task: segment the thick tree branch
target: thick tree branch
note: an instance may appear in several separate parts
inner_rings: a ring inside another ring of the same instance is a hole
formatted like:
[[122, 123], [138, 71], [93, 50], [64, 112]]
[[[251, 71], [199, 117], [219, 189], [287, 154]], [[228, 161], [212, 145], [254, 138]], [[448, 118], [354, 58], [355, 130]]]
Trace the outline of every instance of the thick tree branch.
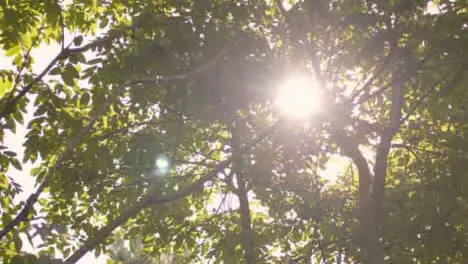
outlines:
[[143, 198], [140, 202], [130, 207], [117, 218], [95, 233], [95, 235], [86, 241], [80, 249], [79, 249], [68, 258], [65, 263], [74, 263], [76, 262], [89, 251], [93, 249], [108, 236], [111, 232], [131, 218], [137, 215], [142, 210], [148, 206], [162, 204], [175, 201], [191, 194], [199, 190], [203, 189], [204, 183], [213, 179], [227, 167], [231, 164], [231, 158], [219, 164], [213, 171], [212, 171], [199, 179], [186, 188], [178, 192], [163, 196], [155, 195], [151, 193]]
[[359, 178], [359, 186], [358, 190], [359, 206], [358, 214], [359, 224], [359, 240], [364, 249], [361, 256], [360, 263], [368, 263], [372, 264], [377, 263], [383, 263], [383, 257], [382, 250], [379, 244], [378, 234], [370, 230], [376, 230], [376, 222], [372, 214], [371, 207], [372, 209], [371, 191], [372, 177], [367, 160], [358, 148], [358, 146], [340, 129], [337, 127], [332, 135], [335, 140], [345, 155], [351, 158], [358, 170]]
[[[79, 144], [84, 135], [86, 135], [92, 128], [95, 123], [107, 110], [112, 100], [106, 100], [98, 109], [93, 117], [89, 122], [87, 126], [83, 127], [81, 131], [67, 144], [63, 152], [57, 157], [56, 161], [44, 178], [35, 192], [29, 196], [24, 206], [18, 215], [0, 231], [0, 240], [17, 225], [23, 221], [27, 220], [29, 215], [38, 199], [40, 195], [48, 184], [51, 178], [55, 173], [60, 165], [68, 154]], [[213, 66], [229, 51], [229, 49], [239, 44], [244, 38], [241, 38], [230, 45], [225, 46], [213, 59], [191, 71], [189, 73], [170, 76], [168, 77], [159, 77], [151, 79], [132, 79], [126, 82], [113, 91], [112, 97], [117, 97], [125, 87], [138, 83], [145, 82], [153, 82], [181, 80], [199, 74]], [[42, 78], [59, 59], [63, 56], [62, 51], [46, 68], [46, 69], [27, 86], [23, 95], [32, 88], [33, 85], [42, 79]], [[91, 43], [86, 47], [91, 48], [94, 44]], [[69, 50], [68, 46], [65, 50]], [[83, 50], [79, 48], [80, 52]]]
[[[215, 178], [218, 174], [223, 172], [231, 163], [233, 157], [231, 157], [217, 165], [213, 170], [197, 180], [188, 187], [178, 192], [166, 195], [162, 195], [154, 194], [150, 191], [148, 195], [144, 197], [141, 201], [127, 209], [117, 218], [101, 229], [96, 232], [94, 236], [88, 239], [83, 246], [70, 256], [65, 262], [67, 264], [75, 263], [89, 251], [93, 249], [101, 242], [116, 228], [127, 221], [129, 218], [133, 217], [149, 205], [158, 205], [170, 202], [172, 202], [185, 197], [199, 190], [203, 189], [205, 183]], [[275, 130], [279, 123], [278, 121], [277, 123], [270, 127], [252, 140], [246, 143], [239, 149], [240, 153], [244, 153], [252, 148], [262, 141]]]
[[380, 143], [377, 147], [374, 170], [373, 192], [374, 212], [377, 218], [379, 214], [378, 212], [382, 202], [384, 189], [387, 166], [387, 159], [393, 137], [400, 127], [402, 112], [402, 108], [404, 101], [404, 94], [403, 89], [405, 85], [401, 82], [397, 82], [392, 88], [392, 96], [390, 118], [389, 123], [383, 131], [381, 135]]
[[[66, 146], [64, 151], [57, 157], [56, 161], [45, 176], [43, 180], [35, 192], [29, 196], [24, 206], [18, 215], [10, 222], [0, 231], [0, 240], [9, 232], [16, 226], [23, 221], [28, 220], [30, 214], [33, 209], [34, 205], [37, 201], [40, 195], [47, 186], [51, 178], [56, 172], [58, 168], [62, 163], [68, 154], [79, 145], [82, 138], [90, 131], [97, 120], [106, 112], [111, 100], [108, 100], [100, 106], [96, 112], [95, 116], [89, 121], [88, 125], [84, 126], [81, 130]], [[131, 81], [123, 84], [114, 91], [114, 95], [118, 95], [123, 89], [131, 83]]]
[[84, 245], [71, 255], [64, 263], [68, 264], [69, 263], [75, 263], [89, 251], [91, 250], [99, 243], [109, 235], [118, 227], [126, 222], [127, 220], [136, 215], [142, 210], [147, 207], [149, 203], [147, 199], [143, 199], [143, 200], [132, 206], [121, 214], [120, 216], [112, 221], [107, 225], [98, 231], [95, 235], [90, 237], [84, 244]]
[[389, 124], [384, 129], [380, 138], [380, 142], [377, 147], [374, 169], [374, 177], [373, 182], [371, 203], [369, 208], [370, 212], [369, 213], [368, 230], [363, 233], [367, 236], [368, 249], [366, 263], [383, 263], [384, 259], [384, 255], [382, 247], [380, 244], [380, 213], [384, 194], [387, 165], [387, 161], [392, 139], [400, 127], [401, 117], [401, 112], [404, 100], [404, 95], [403, 90], [404, 82], [392, 81], [396, 83], [392, 88], [392, 100], [390, 118]]
[[352, 140], [339, 128], [335, 128], [335, 130], [333, 133], [333, 137], [337, 144], [342, 150], [344, 155], [345, 155], [352, 159], [354, 163], [358, 170], [359, 178], [359, 197], [360, 207], [367, 206], [370, 200], [371, 186], [372, 176], [367, 161], [359, 149], [357, 145], [354, 145]]
[[242, 158], [242, 152], [240, 152], [240, 144], [239, 123], [237, 120], [231, 129], [232, 138], [233, 158], [233, 162], [232, 167], [233, 173], [236, 177], [238, 186], [236, 194], [239, 200], [239, 207], [241, 227], [241, 238], [242, 244], [244, 251], [244, 263], [248, 264], [252, 264], [256, 263], [255, 250], [253, 240], [253, 233], [251, 223], [250, 207], [249, 202], [248, 195], [248, 191], [246, 187], [246, 183], [245, 176], [243, 171]]
[[[65, 59], [74, 54], [79, 53], [85, 52], [96, 47], [113, 40], [114, 39], [122, 36], [122, 34], [117, 34], [114, 36], [107, 36], [101, 37], [81, 47], [71, 48], [72, 42], [65, 48], [64, 41], [64, 28], [63, 21], [61, 21], [62, 25], [62, 33], [61, 50], [51, 61], [42, 72], [38, 75], [28, 84], [15, 96], [10, 96], [4, 102], [0, 102], [0, 106], [4, 104], [4, 106], [0, 113], [0, 119], [5, 118], [14, 111], [16, 105], [26, 94], [30, 92], [33, 87], [46, 75], [59, 60]], [[126, 29], [123, 29], [122, 32], [123, 33]], [[61, 16], [61, 13], [58, 14]]]

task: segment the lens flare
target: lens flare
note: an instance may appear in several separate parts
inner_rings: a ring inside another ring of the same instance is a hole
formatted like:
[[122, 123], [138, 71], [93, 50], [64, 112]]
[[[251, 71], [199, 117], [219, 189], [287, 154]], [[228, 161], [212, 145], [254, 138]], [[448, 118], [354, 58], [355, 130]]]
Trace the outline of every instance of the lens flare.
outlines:
[[165, 155], [160, 155], [156, 158], [155, 162], [156, 174], [158, 176], [163, 176], [169, 173], [171, 168], [171, 162], [169, 158]]

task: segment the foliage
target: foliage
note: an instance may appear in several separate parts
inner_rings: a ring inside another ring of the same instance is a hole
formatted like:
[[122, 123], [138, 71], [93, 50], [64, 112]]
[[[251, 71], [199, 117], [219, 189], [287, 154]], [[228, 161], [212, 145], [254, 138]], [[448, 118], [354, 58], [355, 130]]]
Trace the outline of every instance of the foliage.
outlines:
[[[5, 263], [31, 262], [61, 255], [66, 263], [74, 263], [92, 249], [96, 255], [112, 253], [112, 231], [119, 227], [127, 240], [141, 238], [144, 254], [155, 258], [168, 253], [192, 252], [191, 263], [241, 263], [309, 263], [311, 259], [325, 263], [466, 263], [468, 248], [466, 240], [467, 161], [467, 84], [468, 8], [465, 1], [409, 1], [403, 0], [381, 1], [261, 1], [200, 0], [104, 1], [0, 1], [0, 44], [8, 63], [0, 71], [0, 256]], [[285, 120], [273, 104], [276, 90], [291, 72], [314, 77], [324, 95], [322, 111], [305, 125]], [[37, 183], [37, 191], [26, 201], [16, 201], [22, 188], [15, 180], [15, 172], [29, 162], [37, 162], [30, 179]], [[20, 234], [29, 234], [36, 229], [40, 217], [50, 229], [40, 235], [42, 242], [35, 255], [25, 253]], [[40, 72], [33, 64], [41, 59], [32, 54], [42, 45], [57, 46], [57, 55]], [[23, 124], [27, 127], [23, 153], [14, 152], [5, 145]], [[323, 177], [335, 156], [340, 157], [341, 170], [335, 183]], [[159, 159], [169, 159], [171, 167], [167, 174], [158, 164]]]
[[141, 237], [135, 237], [128, 241], [128, 247], [126, 241], [119, 236], [117, 232], [115, 240], [111, 247], [111, 258], [106, 262], [112, 264], [112, 263], [119, 264], [133, 263], [148, 264], [161, 264], [180, 263], [191, 256], [188, 251], [180, 255], [168, 253], [163, 254], [157, 257], [153, 257], [149, 254], [145, 255], [143, 253], [143, 248], [144, 246]]

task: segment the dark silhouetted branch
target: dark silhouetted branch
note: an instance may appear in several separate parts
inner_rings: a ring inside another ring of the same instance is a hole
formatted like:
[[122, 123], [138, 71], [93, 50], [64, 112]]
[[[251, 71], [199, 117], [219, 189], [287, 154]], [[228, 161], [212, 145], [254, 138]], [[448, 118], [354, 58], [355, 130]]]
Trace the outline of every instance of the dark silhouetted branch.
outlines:
[[[56, 161], [44, 178], [35, 192], [29, 196], [24, 206], [21, 210], [19, 214], [0, 231], [0, 240], [9, 232], [22, 221], [26, 221], [32, 210], [40, 195], [48, 184], [51, 178], [55, 173], [60, 165], [68, 154], [79, 144], [84, 135], [86, 135], [92, 128], [94, 124], [107, 110], [112, 100], [106, 100], [98, 109], [93, 117], [89, 122], [87, 126], [83, 127], [79, 133], [69, 142], [62, 153], [57, 157]], [[118, 96], [125, 87], [142, 82], [153, 82], [178, 80], [198, 74], [208, 69], [219, 61], [228, 51], [232, 47], [240, 43], [245, 38], [240, 38], [239, 40], [234, 42], [234, 44], [228, 45], [212, 59], [207, 63], [200, 66], [186, 74], [175, 75], [166, 77], [158, 77], [154, 79], [132, 79], [119, 86], [113, 93], [112, 97]], [[42, 78], [65, 53], [61, 52], [53, 60], [40, 75], [35, 78], [20, 94], [24, 95], [31, 89], [33, 85], [42, 79]], [[88, 48], [90, 48], [94, 45], [88, 44]], [[70, 50], [68, 46], [65, 50]], [[17, 96], [18, 100], [22, 97]]]
[[249, 204], [248, 193], [245, 176], [243, 171], [242, 156], [243, 153], [240, 150], [240, 144], [239, 125], [239, 121], [235, 121], [235, 123], [231, 129], [232, 138], [233, 158], [232, 171], [236, 178], [238, 187], [236, 194], [239, 200], [240, 223], [241, 229], [241, 236], [242, 246], [244, 250], [244, 263], [248, 264], [252, 264], [256, 263], [256, 258], [254, 245], [253, 240], [253, 232], [251, 224], [250, 206]]
[[[71, 264], [75, 263], [89, 251], [93, 249], [111, 233], [115, 229], [137, 214], [149, 205], [158, 205], [171, 202], [178, 200], [198, 191], [203, 189], [205, 183], [216, 178], [218, 174], [225, 170], [232, 163], [232, 155], [230, 158], [220, 163], [210, 172], [200, 178], [181, 191], [166, 195], [162, 195], [154, 194], [150, 191], [148, 195], [144, 197], [141, 201], [125, 210], [121, 215], [104, 227], [96, 232], [93, 237], [89, 238], [84, 244], [65, 261], [66, 264]], [[274, 131], [281, 122], [277, 122], [255, 138], [241, 146], [239, 151], [242, 153], [248, 151], [259, 143]]]

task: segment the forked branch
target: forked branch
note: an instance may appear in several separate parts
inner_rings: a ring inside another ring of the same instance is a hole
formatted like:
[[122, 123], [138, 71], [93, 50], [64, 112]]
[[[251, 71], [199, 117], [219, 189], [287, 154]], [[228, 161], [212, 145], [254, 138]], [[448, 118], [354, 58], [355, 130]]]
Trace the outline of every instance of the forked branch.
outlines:
[[[98, 109], [87, 125], [83, 127], [77, 135], [69, 141], [64, 150], [57, 158], [54, 164], [49, 170], [35, 192], [29, 196], [24, 206], [12, 221], [5, 225], [5, 226], [0, 232], [0, 240], [20, 223], [27, 220], [31, 213], [35, 203], [36, 203], [40, 195], [48, 185], [51, 178], [56, 172], [59, 166], [70, 152], [78, 146], [85, 135], [90, 132], [95, 123], [105, 114], [112, 101], [113, 100], [106, 100]], [[171, 81], [184, 79], [201, 73], [216, 64], [233, 46], [238, 45], [243, 38], [224, 48], [212, 59], [206, 63], [187, 73], [183, 74], [166, 77], [161, 77], [146, 79], [132, 79], [119, 86], [112, 93], [111, 98], [116, 98], [125, 87], [138, 83], [145, 82], [151, 82], [158, 83], [162, 81]], [[29, 91], [35, 83], [39, 81], [60, 58], [64, 55], [61, 53], [51, 62], [41, 74], [41, 76], [36, 77], [23, 91], [23, 95]], [[92, 45], [88, 47], [91, 48]]]
[[[160, 205], [178, 200], [203, 189], [205, 183], [216, 178], [217, 175], [222, 172], [232, 163], [233, 157], [231, 157], [217, 165], [213, 170], [197, 180], [181, 191], [166, 195], [162, 195], [155, 194], [150, 191], [141, 201], [125, 210], [120, 216], [101, 229], [96, 232], [94, 236], [90, 238], [74, 253], [66, 260], [65, 264], [71, 264], [75, 263], [89, 251], [93, 249], [101, 242], [115, 229], [124, 223], [129, 219], [135, 216], [145, 208], [151, 205]], [[239, 148], [239, 153], [245, 153], [254, 147], [274, 131], [279, 123], [279, 121], [261, 134]]]

